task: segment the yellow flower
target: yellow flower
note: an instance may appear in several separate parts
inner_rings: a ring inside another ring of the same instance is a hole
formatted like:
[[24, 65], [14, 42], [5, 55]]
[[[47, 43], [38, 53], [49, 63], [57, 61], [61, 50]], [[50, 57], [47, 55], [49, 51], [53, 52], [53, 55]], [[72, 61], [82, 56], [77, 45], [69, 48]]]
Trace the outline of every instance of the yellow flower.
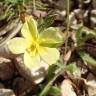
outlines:
[[24, 53], [24, 62], [25, 66], [31, 70], [35, 70], [41, 67], [42, 66], [46, 66], [47, 64], [47, 67], [52, 64], [56, 63], [56, 62], [59, 58], [59, 51], [54, 47], [56, 47], [61, 44], [62, 40], [62, 36], [60, 34], [59, 30], [56, 28], [51, 27], [47, 29], [40, 33], [38, 32], [37, 27], [37, 22], [31, 17], [33, 16], [28, 16], [27, 18], [26, 16], [25, 22], [21, 30], [21, 33], [23, 37], [16, 37], [7, 42], [9, 50], [14, 54], [20, 54]]

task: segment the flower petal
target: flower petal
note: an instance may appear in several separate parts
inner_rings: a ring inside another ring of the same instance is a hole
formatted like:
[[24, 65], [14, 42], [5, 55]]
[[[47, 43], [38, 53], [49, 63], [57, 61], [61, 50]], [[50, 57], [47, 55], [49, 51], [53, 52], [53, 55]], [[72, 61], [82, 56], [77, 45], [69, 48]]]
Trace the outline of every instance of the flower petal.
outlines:
[[56, 47], [61, 46], [59, 45], [63, 43], [63, 38], [62, 34], [61, 34], [59, 29], [57, 28], [56, 28], [51, 27], [47, 29], [40, 34], [40, 36], [41, 40], [39, 41], [41, 41], [40, 44], [41, 45], [47, 47]]
[[27, 67], [31, 70], [35, 70], [39, 68], [40, 66], [40, 56], [38, 55], [32, 56], [27, 52], [25, 52], [24, 57], [24, 63], [26, 66]]
[[24, 53], [25, 49], [26, 49], [27, 45], [26, 46], [27, 43], [25, 39], [20, 37], [15, 37], [17, 38], [14, 38], [8, 41], [7, 44], [10, 51], [14, 54], [19, 54]]
[[55, 48], [41, 47], [39, 50], [39, 52], [41, 59], [45, 62], [50, 65], [56, 63], [56, 62], [59, 58], [59, 54], [60, 55], [58, 50]]
[[24, 63], [27, 68], [28, 68], [31, 73], [33, 81], [37, 84], [41, 82], [44, 78], [46, 74], [46, 70], [48, 69], [49, 65], [44, 62], [41, 60], [40, 61], [40, 57], [39, 54], [34, 56], [30, 56], [30, 54], [29, 54], [26, 52], [25, 51], [24, 58]]
[[28, 39], [29, 40], [36, 39], [38, 34], [37, 26], [36, 21], [31, 17], [33, 16], [29, 16], [25, 18], [25, 22], [21, 30], [21, 32], [24, 38]]

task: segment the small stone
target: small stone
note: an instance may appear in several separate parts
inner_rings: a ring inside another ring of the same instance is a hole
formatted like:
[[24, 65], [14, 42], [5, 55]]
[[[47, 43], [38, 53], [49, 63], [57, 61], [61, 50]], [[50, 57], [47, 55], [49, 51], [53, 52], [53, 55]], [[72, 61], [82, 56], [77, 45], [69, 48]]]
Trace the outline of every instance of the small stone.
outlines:
[[4, 88], [4, 86], [1, 82], [0, 84], [0, 89], [3, 88]]
[[91, 17], [91, 19], [92, 23], [96, 24], [96, 18], [95, 17]]
[[12, 85], [15, 93], [18, 95], [22, 94], [29, 89], [33, 88], [33, 87], [32, 83], [21, 77], [18, 77], [13, 81], [13, 85]]
[[95, 9], [91, 11], [91, 15], [90, 19], [92, 28], [94, 28], [96, 25], [96, 9]]
[[96, 9], [95, 9], [91, 11], [92, 16], [93, 15], [96, 15]]
[[92, 0], [92, 6], [95, 10], [96, 8], [96, 0]]
[[43, 11], [36, 10], [32, 13], [33, 15], [34, 16], [38, 18], [47, 16], [47, 13]]
[[85, 0], [83, 1], [85, 5], [86, 4], [87, 4], [91, 2], [91, 0]]
[[8, 89], [0, 89], [0, 96], [16, 96], [12, 90]]
[[77, 96], [73, 88], [72, 83], [70, 80], [65, 79], [62, 83], [61, 86], [61, 96]]
[[96, 96], [96, 77], [91, 73], [89, 73], [87, 77], [87, 81], [85, 81], [86, 88], [88, 92], [89, 95], [87, 96]]
[[8, 59], [1, 57], [0, 58], [0, 79], [3, 80], [7, 80], [12, 78], [14, 72], [14, 68], [12, 62]]

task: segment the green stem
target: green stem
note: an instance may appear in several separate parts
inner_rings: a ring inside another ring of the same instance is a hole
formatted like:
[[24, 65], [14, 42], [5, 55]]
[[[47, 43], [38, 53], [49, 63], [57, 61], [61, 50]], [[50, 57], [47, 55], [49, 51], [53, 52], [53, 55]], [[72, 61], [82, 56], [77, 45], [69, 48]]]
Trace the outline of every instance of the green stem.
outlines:
[[37, 10], [36, 9], [36, 5], [35, 7], [36, 4], [36, 1], [34, 0], [33, 1], [33, 11]]
[[70, 0], [67, 0], [67, 23], [66, 34], [65, 47], [65, 52], [64, 50], [65, 55], [64, 53], [65, 56], [67, 52], [68, 40], [69, 34], [70, 22], [69, 18], [70, 8]]
[[59, 76], [64, 72], [60, 70], [60, 72], [57, 72], [59, 73], [55, 75], [48, 83], [40, 94], [39, 96], [47, 96], [49, 91], [52, 86], [53, 82], [57, 79], [55, 78], [59, 78], [57, 77]]

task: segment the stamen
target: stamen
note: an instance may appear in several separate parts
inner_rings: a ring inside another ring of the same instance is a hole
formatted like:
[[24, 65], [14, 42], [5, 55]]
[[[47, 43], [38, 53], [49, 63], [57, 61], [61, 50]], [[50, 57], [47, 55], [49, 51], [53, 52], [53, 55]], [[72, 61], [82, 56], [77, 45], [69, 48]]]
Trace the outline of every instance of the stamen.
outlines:
[[26, 50], [31, 56], [35, 56], [38, 51], [39, 45], [37, 42], [34, 42], [31, 44], [30, 45]]

